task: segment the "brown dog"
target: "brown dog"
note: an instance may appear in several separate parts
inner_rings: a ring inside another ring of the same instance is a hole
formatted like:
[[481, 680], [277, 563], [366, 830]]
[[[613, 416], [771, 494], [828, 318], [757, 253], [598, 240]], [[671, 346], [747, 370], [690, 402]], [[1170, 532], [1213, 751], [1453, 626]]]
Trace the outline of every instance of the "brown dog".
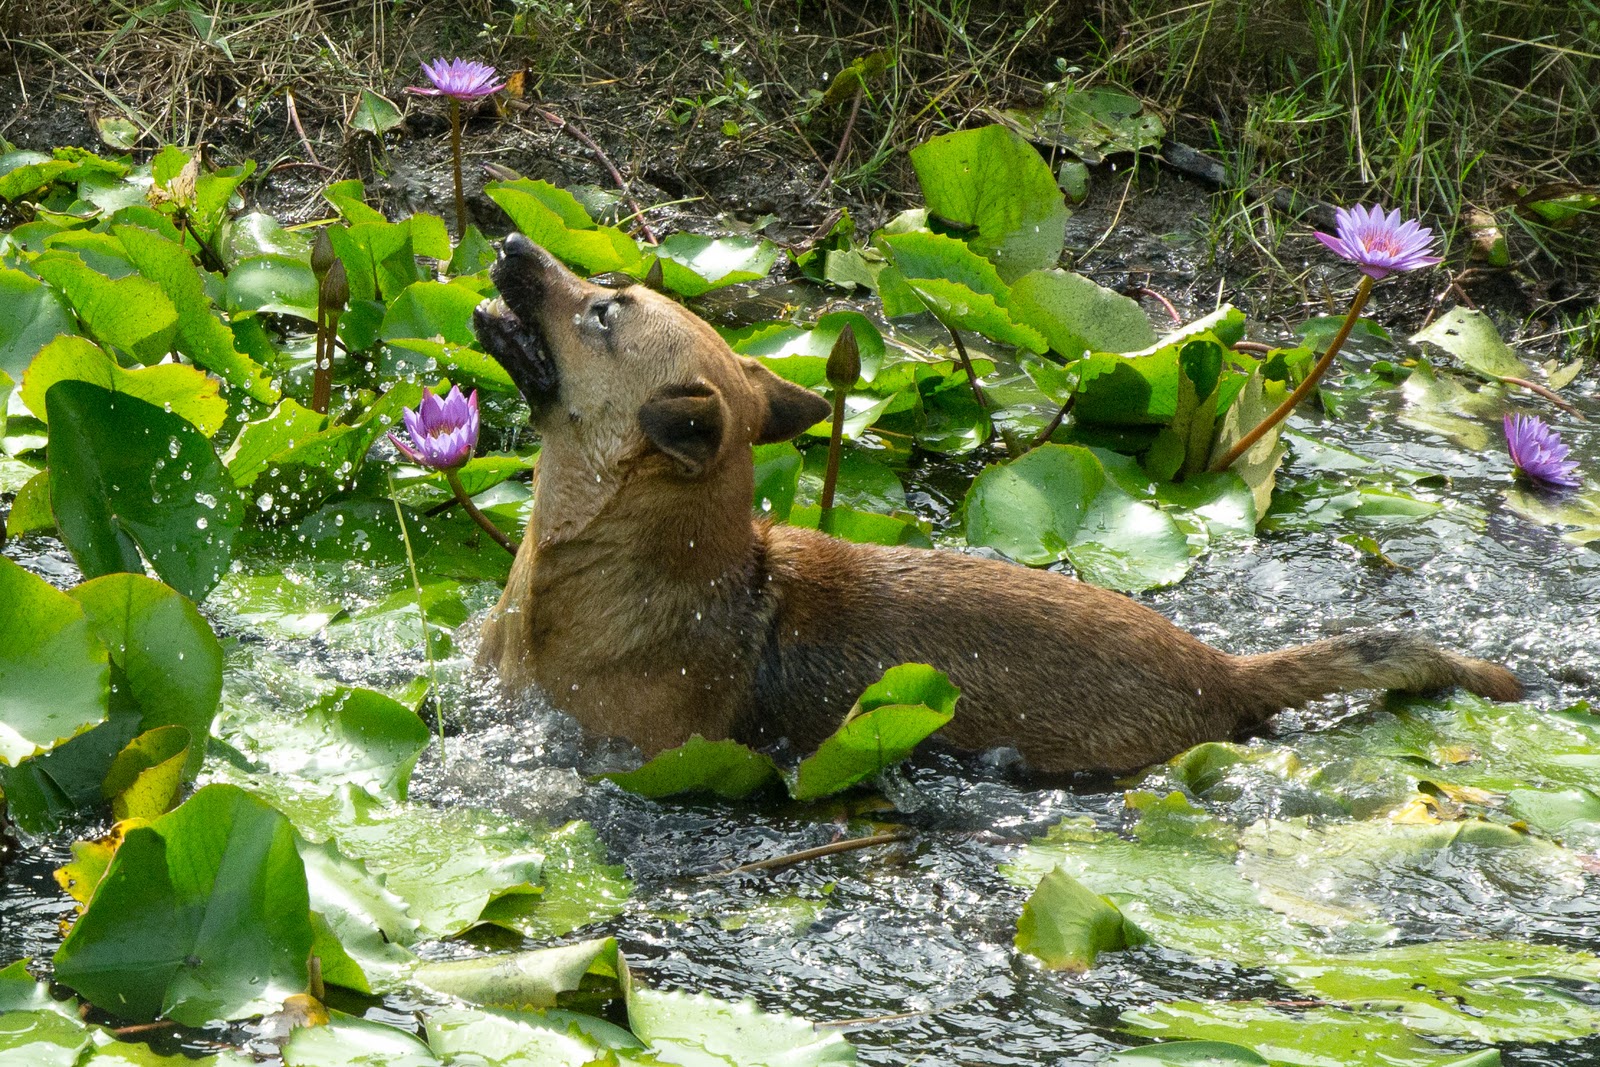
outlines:
[[1261, 724], [1277, 711], [1332, 692], [1365, 688], [1422, 691], [1458, 685], [1499, 700], [1515, 699], [1521, 688], [1509, 671], [1395, 632], [1346, 635], [1267, 655], [1235, 657], [1213, 649], [1123, 596], [1056, 574], [949, 552], [863, 545], [752, 518], [752, 445], [791, 438], [828, 415], [828, 403], [731, 350], [711, 327], [675, 302], [640, 285], [614, 291], [579, 279], [524, 236], [513, 234], [491, 273], [502, 296], [477, 308], [474, 325], [483, 347], [505, 367], [531, 405], [543, 445], [537, 471], [535, 511], [503, 596], [484, 626], [480, 657], [512, 689], [536, 686], [590, 730], [626, 736], [651, 755], [697, 734], [763, 744], [786, 737], [805, 751], [833, 731], [860, 692], [894, 664], [925, 661], [948, 673], [963, 694], [944, 737], [969, 750], [1011, 743], [1040, 770], [1131, 769]]

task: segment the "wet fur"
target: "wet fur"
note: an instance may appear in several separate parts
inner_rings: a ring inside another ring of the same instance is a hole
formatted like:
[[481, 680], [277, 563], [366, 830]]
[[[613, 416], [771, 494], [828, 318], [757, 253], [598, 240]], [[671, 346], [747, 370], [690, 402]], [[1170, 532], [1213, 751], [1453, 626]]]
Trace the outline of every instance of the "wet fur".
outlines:
[[493, 273], [502, 297], [479, 308], [474, 321], [481, 342], [518, 382], [542, 436], [534, 514], [501, 600], [485, 624], [479, 656], [512, 689], [536, 687], [594, 732], [629, 737], [649, 755], [698, 735], [764, 744], [786, 737], [804, 751], [832, 732], [862, 690], [895, 663], [925, 661], [948, 673], [963, 693], [945, 739], [969, 750], [1011, 743], [1039, 770], [1128, 769], [1166, 758], [1200, 741], [1231, 738], [1283, 709], [1329, 693], [1370, 687], [1425, 691], [1460, 685], [1495, 699], [1516, 699], [1521, 688], [1510, 672], [1399, 633], [1359, 633], [1260, 656], [1235, 657], [1209, 647], [1128, 598], [1057, 574], [950, 552], [860, 545], [751, 517], [753, 474], [750, 445], [792, 437], [827, 415], [827, 403], [730, 350], [713, 329], [670, 299], [637, 285], [619, 293], [579, 280], [526, 238], [512, 237]]

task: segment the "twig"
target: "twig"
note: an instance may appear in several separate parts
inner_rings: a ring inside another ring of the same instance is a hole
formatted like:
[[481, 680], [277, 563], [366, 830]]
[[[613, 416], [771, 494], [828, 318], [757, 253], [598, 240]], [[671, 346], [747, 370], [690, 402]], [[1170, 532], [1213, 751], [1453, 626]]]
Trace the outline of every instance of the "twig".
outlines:
[[846, 152], [859, 112], [865, 93], [865, 82], [859, 84], [853, 98], [852, 106], [840, 139], [835, 155], [829, 165], [818, 187], [816, 195], [820, 196], [829, 189], [834, 175]]
[[1212, 473], [1225, 471], [1271, 429], [1283, 421], [1293, 410], [1316, 386], [1347, 339], [1370, 295], [1375, 281], [1370, 275], [1364, 275], [1341, 328], [1306, 378], [1283, 403], [1245, 435], [1218, 461], [1210, 466]]
[[851, 838], [742, 865], [705, 876], [709, 878], [722, 878], [747, 873], [772, 870], [816, 859], [857, 850], [909, 840], [914, 835], [909, 831], [896, 831], [859, 838]]
[[1075, 389], [1048, 424], [1041, 431], [1027, 448], [1030, 451], [1049, 441], [1074, 406], [1078, 395]]
[[130, 1036], [170, 1028], [177, 1025], [175, 1021], [167, 1019], [140, 1024], [135, 1024], [113, 1029], [112, 1033], [119, 1037]]
[[444, 471], [448, 483], [457, 500], [470, 516], [492, 539], [513, 556], [517, 554], [520, 546], [496, 527], [472, 501], [461, 482], [457, 472], [453, 469]]
[[1273, 346], [1262, 342], [1243, 340], [1233, 342], [1232, 348], [1237, 351], [1252, 352], [1263, 354], [1267, 354], [1273, 350]]
[[1513, 376], [1501, 376], [1498, 380], [1502, 383], [1521, 387], [1539, 395], [1558, 407], [1582, 421], [1587, 421], [1586, 417], [1576, 407], [1553, 391], [1546, 387], [1525, 379]]
[[302, 126], [297, 110], [293, 90], [286, 90], [285, 95], [287, 116], [303, 145], [311, 161], [321, 167], [320, 162]]
[[638, 218], [646, 240], [651, 245], [659, 245], [659, 239], [644, 216], [644, 210], [630, 191], [628, 183], [603, 149], [581, 129], [562, 117], [537, 105], [532, 105], [532, 109], [552, 125], [573, 137], [593, 152], [598, 160], [608, 171]]
[[1131, 295], [1153, 299], [1159, 302], [1168, 313], [1174, 325], [1181, 325], [1182, 320], [1180, 315], [1171, 301], [1161, 293], [1148, 287], [1134, 287], [1129, 291]]

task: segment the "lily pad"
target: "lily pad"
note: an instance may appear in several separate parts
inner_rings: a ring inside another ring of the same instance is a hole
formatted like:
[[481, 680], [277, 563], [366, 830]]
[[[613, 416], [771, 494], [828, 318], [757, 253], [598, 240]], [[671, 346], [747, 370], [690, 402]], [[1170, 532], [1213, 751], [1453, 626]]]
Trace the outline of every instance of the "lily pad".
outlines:
[[809, 800], [837, 793], [872, 777], [909, 756], [917, 744], [951, 721], [959, 692], [944, 673], [924, 664], [904, 664], [889, 668], [880, 680], [867, 688], [847, 714], [839, 729], [822, 743], [815, 754], [803, 760], [790, 779], [790, 792], [796, 799]]
[[1058, 867], [1042, 878], [1022, 910], [1015, 939], [1016, 948], [1038, 958], [1050, 969], [1078, 973], [1092, 968], [1099, 953], [1124, 949], [1143, 940], [1142, 934], [1125, 919], [1114, 904], [1089, 890]]
[[740, 799], [779, 779], [777, 767], [770, 758], [732, 740], [707, 741], [696, 734], [682, 745], [662, 752], [634, 771], [607, 774], [602, 776], [630, 792], [649, 797], [658, 798], [689, 793], [710, 793], [728, 799]]
[[1477, 309], [1458, 306], [1440, 316], [1422, 330], [1412, 336], [1413, 343], [1428, 342], [1455, 356], [1462, 364], [1485, 378], [1496, 380], [1508, 376], [1530, 379], [1534, 377], [1534, 371], [1506, 345], [1490, 317]]
[[0, 598], [8, 607], [0, 616], [0, 705], [5, 711], [0, 723], [0, 761], [11, 767], [97, 725], [106, 718], [110, 674], [106, 650], [78, 603], [5, 557], [0, 557]]

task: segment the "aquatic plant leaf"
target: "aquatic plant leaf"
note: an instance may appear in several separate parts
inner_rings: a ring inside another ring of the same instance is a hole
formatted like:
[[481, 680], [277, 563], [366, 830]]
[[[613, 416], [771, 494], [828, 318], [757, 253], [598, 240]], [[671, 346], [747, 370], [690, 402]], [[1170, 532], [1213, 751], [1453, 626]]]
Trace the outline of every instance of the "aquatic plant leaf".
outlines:
[[[778, 247], [764, 239], [749, 237], [732, 237], [714, 238], [688, 233], [678, 233], [665, 238], [655, 250], [663, 269], [663, 283], [670, 290], [686, 297], [698, 296], [713, 289], [743, 282], [758, 281], [769, 273], [777, 258]], [[649, 264], [642, 262], [636, 270], [649, 270]]]
[[1043, 877], [1022, 909], [1014, 941], [1017, 948], [1041, 960], [1048, 969], [1080, 973], [1093, 967], [1099, 953], [1121, 950], [1141, 942], [1143, 938], [1136, 928], [1127, 922], [1114, 904], [1089, 890], [1058, 867]]
[[915, 518], [892, 516], [857, 510], [847, 505], [836, 503], [824, 525], [819, 506], [810, 504], [794, 506], [787, 517], [789, 525], [810, 529], [818, 529], [842, 539], [859, 543], [891, 546], [904, 545], [927, 548], [932, 546], [927, 533]]
[[77, 334], [77, 324], [63, 295], [57, 290], [18, 270], [0, 267], [0, 370], [16, 381], [22, 381], [30, 363], [41, 349], [59, 334]]
[[178, 313], [169, 297], [154, 281], [135, 275], [112, 279], [90, 268], [78, 255], [63, 251], [48, 251], [35, 258], [31, 265], [36, 274], [62, 291], [89, 332], [101, 342], [127, 352], [143, 364], [155, 363], [170, 352], [179, 326]]
[[[1222, 415], [1209, 461], [1214, 463], [1273, 411], [1286, 397], [1288, 392], [1281, 383], [1269, 381], [1257, 370], [1246, 380], [1235, 398]], [[1241, 477], [1251, 490], [1257, 515], [1265, 516], [1271, 506], [1277, 470], [1288, 447], [1280, 440], [1284, 425], [1280, 422], [1264, 435], [1230, 466], [1229, 471]]]
[[107, 652], [79, 603], [5, 557], [0, 557], [0, 599], [7, 607], [0, 615], [0, 762], [11, 767], [95, 726], [107, 717], [110, 674]]
[[483, 299], [481, 292], [474, 286], [456, 282], [423, 281], [407, 286], [388, 306], [379, 330], [379, 337], [384, 340], [400, 338], [438, 338], [456, 345], [473, 346], [477, 344], [472, 325], [472, 312]]
[[907, 278], [907, 284], [938, 319], [951, 329], [976, 331], [993, 340], [1034, 352], [1043, 352], [1047, 345], [1044, 335], [1031, 326], [1018, 322], [990, 295], [971, 291], [960, 283], [934, 278]]
[[1410, 338], [1413, 343], [1428, 342], [1453, 355], [1465, 366], [1481, 376], [1493, 381], [1508, 376], [1532, 379], [1535, 373], [1501, 338], [1498, 330], [1488, 315], [1476, 309], [1458, 306], [1445, 313]]
[[125, 370], [88, 338], [67, 335], [55, 338], [38, 352], [22, 382], [21, 400], [42, 421], [48, 423], [46, 396], [50, 387], [60, 380], [88, 381], [111, 392], [135, 397], [183, 417], [205, 436], [211, 438], [227, 419], [227, 403], [219, 394], [219, 383], [193, 367], [169, 364]]
[[570, 193], [543, 181], [520, 179], [512, 182], [492, 182], [485, 185], [484, 193], [504, 210], [518, 229], [551, 254], [589, 274], [623, 271], [641, 277], [648, 266], [638, 246], [631, 237], [616, 228], [596, 225], [588, 213]]
[[1508, 507], [1522, 518], [1549, 526], [1568, 527], [1562, 534], [1562, 539], [1573, 543], [1586, 544], [1600, 540], [1600, 491], [1592, 490], [1576, 493], [1563, 493], [1559, 498], [1551, 499], [1549, 494], [1519, 486], [1506, 490], [1505, 499]]
[[227, 275], [224, 298], [225, 307], [232, 312], [254, 312], [294, 316], [312, 323], [316, 321], [317, 301], [317, 281], [307, 261], [279, 254], [271, 253], [249, 257], [239, 262]]
[[290, 1034], [282, 1049], [284, 1067], [442, 1067], [442, 1063], [419, 1038], [404, 1030], [337, 1011], [330, 1011], [327, 1025], [297, 1027]]
[[1099, 1062], [1102, 1067], [1204, 1067], [1268, 1067], [1269, 1062], [1253, 1050], [1242, 1045], [1218, 1041], [1169, 1041], [1119, 1051]]
[[788, 1014], [764, 1013], [751, 1001], [729, 1002], [703, 995], [648, 989], [630, 981], [625, 984], [629, 1029], [650, 1047], [659, 1061], [688, 1067], [724, 1067], [733, 1062], [745, 1067], [819, 1067], [832, 1064], [849, 1065], [856, 1063], [855, 1049], [837, 1032], [819, 1033], [811, 1022]]
[[967, 543], [993, 548], [1021, 562], [1037, 566], [1069, 559], [1084, 580], [1126, 592], [1177, 582], [1191, 567], [1187, 541], [1172, 519], [1157, 508], [1132, 497], [1108, 477], [1098, 457], [1082, 446], [1046, 444], [1011, 462], [988, 467], [971, 484], [965, 502]]
[[423, 937], [450, 937], [478, 924], [485, 907], [502, 896], [537, 895], [543, 856], [533, 836], [484, 811], [464, 807], [440, 811], [418, 805], [387, 802], [351, 784], [342, 785], [331, 791], [319, 791], [306, 782], [270, 775], [239, 772], [223, 767], [217, 773], [273, 804], [292, 820], [298, 833], [312, 843], [332, 841], [342, 854], [363, 863], [370, 872], [383, 877], [386, 888], [404, 900]]
[[79, 1004], [74, 997], [59, 1001], [51, 995], [49, 982], [35, 979], [28, 969], [31, 959], [21, 959], [0, 969], [0, 1013], [43, 1011], [53, 1012], [69, 1019], [79, 1020]]
[[[386, 879], [370, 871], [364, 863], [343, 854], [333, 842], [312, 843], [296, 834], [296, 848], [304, 866], [314, 929], [318, 936], [325, 980], [363, 993], [386, 992], [402, 988], [417, 959], [406, 946], [416, 943], [419, 921], [412, 917], [405, 901], [386, 887]], [[339, 970], [333, 967], [337, 957]]]
[[308, 262], [312, 243], [302, 234], [285, 228], [273, 216], [260, 212], [250, 212], [226, 220], [219, 231], [217, 242], [217, 252], [225, 266], [231, 271], [245, 260], [264, 255], [275, 255]]
[[0, 1014], [0, 1061], [33, 1067], [74, 1067], [93, 1044], [93, 1035], [83, 1023], [49, 1010], [20, 1010]]
[[1468, 388], [1460, 378], [1448, 372], [1437, 372], [1426, 359], [1420, 359], [1400, 387], [1406, 404], [1399, 420], [1408, 426], [1440, 434], [1473, 451], [1482, 451], [1488, 448], [1491, 440], [1489, 427], [1482, 419], [1493, 418], [1497, 421], [1505, 408], [1501, 387], [1491, 385], [1475, 390]]
[[1063, 250], [1066, 221], [1070, 214], [1052, 171], [1035, 149], [1016, 133], [1002, 126], [988, 126], [938, 136], [911, 150], [910, 157], [926, 200], [929, 215], [956, 226], [976, 231], [970, 242], [974, 250], [992, 260], [1005, 278], [1017, 278], [1031, 270], [1055, 266]]
[[236, 348], [233, 332], [212, 312], [210, 299], [188, 253], [177, 244], [143, 227], [122, 225], [112, 228], [141, 276], [156, 283], [177, 310], [176, 349], [232, 386], [264, 404], [277, 400], [278, 392], [260, 366]]
[[112, 669], [110, 705], [115, 713], [138, 712], [140, 732], [168, 725], [181, 726], [187, 733], [191, 747], [184, 776], [191, 779], [199, 770], [222, 688], [223, 651], [211, 628], [190, 601], [172, 589], [141, 574], [118, 573], [84, 582], [71, 591], [109, 652]]
[[[5, 524], [5, 532], [8, 539], [39, 533], [54, 534], [56, 530], [55, 519], [50, 509], [48, 470], [34, 472], [15, 492]], [[25, 472], [28, 468], [19, 463], [15, 466]]]
[[607, 861], [607, 848], [589, 822], [575, 821], [540, 835], [537, 843], [543, 855], [539, 895], [507, 895], [490, 902], [482, 914], [483, 921], [513, 930], [530, 939], [545, 940], [559, 938], [586, 927], [617, 917], [634, 891], [624, 867]]
[[349, 123], [353, 129], [379, 137], [403, 124], [404, 118], [397, 107], [385, 97], [363, 87]]
[[387, 696], [369, 689], [338, 687], [295, 716], [232, 718], [228, 731], [230, 743], [263, 766], [278, 774], [330, 785], [349, 783], [394, 800], [405, 800], [412, 770], [431, 739], [428, 728], [414, 712]]
[[102, 791], [111, 801], [113, 817], [119, 821], [128, 819], [151, 820], [172, 809], [182, 788], [184, 766], [190, 751], [190, 734], [182, 726], [168, 725], [149, 730], [133, 739], [111, 762], [102, 784]]
[[1058, 269], [1031, 271], [1012, 283], [1007, 306], [1012, 316], [1042, 333], [1053, 351], [1070, 360], [1091, 352], [1125, 353], [1156, 345], [1158, 338], [1145, 313], [1136, 301], [1101, 286], [1080, 275]]
[[[861, 512], [898, 512], [908, 507], [905, 489], [898, 475], [875, 459], [864, 449], [847, 446], [841, 450], [838, 469], [835, 501]], [[816, 503], [819, 498], [827, 464], [827, 449], [821, 446], [807, 449], [799, 482], [799, 501], [807, 505]]]
[[788, 323], [766, 323], [736, 331], [726, 338], [735, 352], [754, 357], [787, 380], [809, 387], [817, 387], [826, 382], [825, 364], [829, 355], [846, 325], [854, 332], [861, 361], [861, 381], [870, 383], [885, 359], [885, 347], [881, 334], [867, 317], [857, 312], [846, 311], [823, 314], [810, 328]]
[[753, 506], [759, 513], [781, 521], [787, 519], [796, 499], [803, 462], [802, 454], [791, 442], [783, 441], [768, 445], [753, 446], [754, 478]]
[[77, 165], [71, 161], [56, 159], [39, 152], [20, 150], [0, 153], [0, 199], [14, 201], [44, 189], [60, 178], [77, 169]]
[[1600, 794], [1591, 788], [1574, 787], [1564, 790], [1514, 789], [1505, 794], [1507, 810], [1525, 823], [1573, 847], [1600, 850]]
[[1132, 95], [1107, 87], [1083, 88], [1064, 82], [1049, 86], [1043, 107], [998, 112], [995, 117], [1031, 141], [1066, 150], [1092, 165], [1098, 165], [1107, 154], [1137, 151], [1158, 146], [1166, 132], [1158, 115], [1144, 112], [1144, 103]]
[[162, 1015], [193, 1026], [265, 1013], [305, 986], [312, 938], [305, 876], [288, 819], [235, 786], [209, 784], [174, 811], [145, 826], [129, 829], [89, 904], [54, 956], [56, 979], [123, 1017], [147, 1021]]
[[565, 1011], [522, 1012], [492, 1009], [451, 1008], [430, 1012], [424, 1021], [430, 1048], [448, 1064], [483, 1064], [487, 1067], [581, 1067], [598, 1062], [638, 1063], [629, 1053], [642, 1051], [643, 1047], [630, 1033], [602, 1020]]
[[185, 419], [137, 398], [111, 392], [90, 382], [61, 380], [49, 388], [51, 500], [59, 529], [86, 577], [124, 571], [143, 574], [145, 557], [166, 584], [197, 601], [219, 580], [231, 561], [233, 540], [243, 521], [243, 505], [230, 478], [207, 440]]
[[728, 799], [741, 799], [779, 780], [778, 770], [771, 758], [732, 740], [707, 741], [697, 734], [681, 745], [661, 752], [636, 770], [601, 775], [627, 791], [651, 798], [658, 798], [689, 793], [709, 793]]
[[1165, 1039], [1174, 1038], [1224, 1042], [1245, 1041], [1270, 1063], [1287, 1067], [1446, 1067], [1451, 1058], [1444, 1050], [1413, 1033], [1401, 1023], [1378, 1013], [1327, 1007], [1284, 1009], [1262, 1001], [1203, 1002], [1176, 1001], [1123, 1012], [1120, 1024], [1130, 1032]]
[[265, 417], [245, 423], [223, 456], [224, 462], [236, 485], [241, 488], [249, 487], [267, 467], [273, 457], [288, 452], [307, 439], [327, 428], [328, 417], [312, 411], [290, 398], [285, 398]]
[[535, 1010], [555, 1007], [557, 1003], [582, 989], [588, 999], [600, 995], [599, 985], [608, 985], [615, 996], [620, 972], [616, 940], [608, 937], [563, 946], [455, 960], [422, 962], [413, 973], [414, 980], [423, 987], [476, 1005], [524, 1010]]
[[800, 800], [811, 800], [837, 793], [868, 779], [909, 756], [917, 744], [952, 720], [959, 691], [943, 672], [925, 664], [908, 663], [889, 668], [880, 680], [868, 687], [850, 710], [839, 728], [788, 777], [791, 795]]

